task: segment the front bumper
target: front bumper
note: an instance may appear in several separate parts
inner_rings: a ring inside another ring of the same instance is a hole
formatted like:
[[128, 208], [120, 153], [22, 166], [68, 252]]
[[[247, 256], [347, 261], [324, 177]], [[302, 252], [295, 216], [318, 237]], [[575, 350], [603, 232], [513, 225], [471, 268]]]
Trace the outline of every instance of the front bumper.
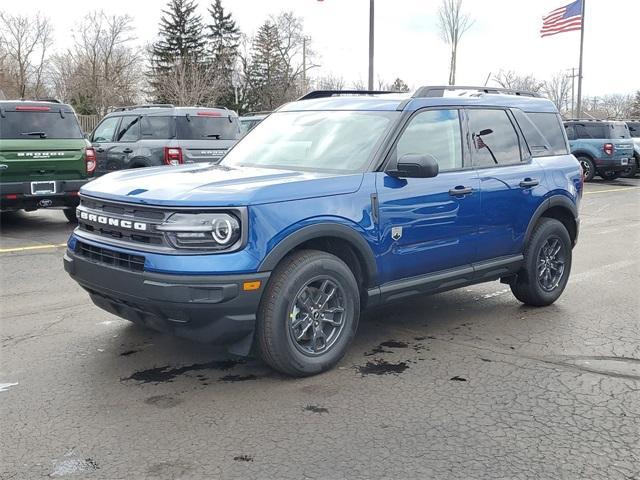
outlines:
[[79, 203], [79, 198], [78, 193], [81, 187], [89, 181], [87, 178], [82, 180], [60, 180], [54, 181], [56, 194], [31, 194], [31, 181], [21, 182], [10, 182], [0, 183], [0, 210], [15, 210], [19, 209], [34, 210], [41, 208], [60, 207], [76, 207]]
[[[228, 345], [230, 352], [243, 355], [248, 354], [252, 342], [256, 316], [261, 296], [269, 277], [269, 272], [235, 275], [172, 275], [143, 271], [134, 271], [90, 260], [68, 249], [64, 257], [64, 268], [89, 294], [94, 304], [115, 315], [158, 331], [201, 342]], [[252, 282], [261, 280], [260, 289], [248, 291], [243, 290], [243, 282]]]

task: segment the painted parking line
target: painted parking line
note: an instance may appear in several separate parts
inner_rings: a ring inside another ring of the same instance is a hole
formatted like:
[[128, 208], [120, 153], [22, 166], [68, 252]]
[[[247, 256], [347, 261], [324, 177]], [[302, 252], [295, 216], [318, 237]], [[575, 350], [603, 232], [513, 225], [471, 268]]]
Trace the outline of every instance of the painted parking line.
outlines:
[[620, 187], [616, 188], [603, 190], [599, 190], [587, 192], [582, 193], [585, 195], [604, 193], [616, 192], [630, 190], [637, 190], [640, 188], [638, 187]]
[[34, 246], [20, 247], [0, 249], [0, 253], [10, 253], [26, 251], [37, 250], [50, 249], [54, 249], [63, 247], [67, 246], [66, 242], [61, 244], [38, 245]]

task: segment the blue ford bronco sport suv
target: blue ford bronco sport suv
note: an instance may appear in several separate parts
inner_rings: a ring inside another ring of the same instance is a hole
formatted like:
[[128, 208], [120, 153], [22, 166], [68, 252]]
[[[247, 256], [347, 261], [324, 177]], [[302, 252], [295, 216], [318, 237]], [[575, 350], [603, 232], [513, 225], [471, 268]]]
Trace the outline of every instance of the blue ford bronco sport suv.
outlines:
[[581, 166], [569, 151], [561, 120], [552, 102], [519, 92], [479, 87], [421, 87], [413, 96], [370, 92], [315, 91], [278, 109], [235, 145], [219, 165], [185, 165], [173, 169], [153, 168], [108, 174], [83, 187], [78, 211], [79, 225], [69, 240], [64, 262], [67, 272], [88, 292], [95, 305], [133, 322], [194, 340], [228, 345], [230, 352], [247, 355], [253, 346], [273, 368], [293, 376], [311, 375], [329, 369], [341, 359], [355, 334], [362, 308], [497, 279], [510, 285], [516, 298], [527, 305], [544, 306], [553, 303], [566, 288], [579, 229], [578, 211], [583, 187]]

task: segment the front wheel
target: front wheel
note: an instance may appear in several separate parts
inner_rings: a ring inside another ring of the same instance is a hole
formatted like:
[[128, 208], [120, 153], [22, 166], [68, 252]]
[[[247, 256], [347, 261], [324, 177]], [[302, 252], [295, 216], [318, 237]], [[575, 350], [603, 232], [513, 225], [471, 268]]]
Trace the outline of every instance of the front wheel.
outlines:
[[615, 180], [619, 178], [620, 177], [622, 172], [610, 171], [601, 171], [603, 172], [599, 172], [599, 174], [604, 180], [609, 181]]
[[356, 332], [360, 310], [360, 299], [358, 285], [352, 272], [347, 265], [334, 255], [314, 250], [301, 250], [286, 257], [272, 274], [259, 307], [256, 332], [258, 349], [264, 361], [276, 370], [288, 375], [301, 377], [317, 374], [332, 368], [344, 355]]
[[76, 209], [77, 208], [73, 207], [71, 208], [65, 208], [64, 207], [63, 212], [67, 220], [71, 223], [77, 223], [78, 219], [77, 220]]
[[535, 228], [525, 248], [523, 269], [517, 274], [517, 278], [511, 285], [511, 289], [515, 297], [524, 304], [535, 306], [548, 306], [557, 300], [565, 289], [570, 273], [572, 258], [572, 248], [571, 241], [568, 231], [560, 221], [550, 218], [542, 218]]

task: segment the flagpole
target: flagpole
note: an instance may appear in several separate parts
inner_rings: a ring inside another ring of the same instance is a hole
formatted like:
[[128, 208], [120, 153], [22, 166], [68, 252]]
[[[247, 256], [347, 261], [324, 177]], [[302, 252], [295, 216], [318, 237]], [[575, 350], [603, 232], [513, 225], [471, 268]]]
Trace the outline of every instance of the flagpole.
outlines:
[[580, 118], [582, 114], [582, 90], [583, 68], [583, 51], [585, 23], [585, 6], [586, 0], [582, 0], [582, 18], [581, 27], [580, 50], [578, 80], [577, 103], [577, 118]]

